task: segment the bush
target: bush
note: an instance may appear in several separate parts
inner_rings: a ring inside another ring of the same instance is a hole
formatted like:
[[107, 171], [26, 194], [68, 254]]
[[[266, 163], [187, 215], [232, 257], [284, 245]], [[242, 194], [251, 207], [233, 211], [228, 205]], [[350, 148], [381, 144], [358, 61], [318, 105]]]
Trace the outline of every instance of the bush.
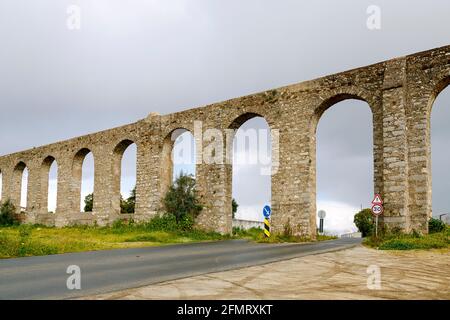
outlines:
[[152, 218], [149, 222], [145, 223], [145, 229], [151, 231], [174, 231], [178, 230], [178, 225], [176, 221], [175, 216], [171, 214], [163, 214], [163, 215]]
[[16, 211], [15, 207], [10, 200], [6, 200], [5, 202], [1, 204], [0, 209], [0, 226], [9, 226], [13, 225], [18, 224], [18, 221], [15, 216], [15, 211]]
[[134, 223], [132, 220], [128, 221], [121, 219], [117, 219], [119, 220], [116, 220], [112, 223], [111, 228], [112, 229], [114, 233], [122, 233], [126, 232], [129, 228], [129, 227], [133, 225]]
[[232, 219], [235, 219], [235, 213], [236, 213], [239, 206], [236, 200], [233, 197], [232, 202]]
[[123, 199], [122, 196], [120, 202], [121, 209], [121, 213], [134, 213], [135, 211], [136, 191], [136, 187], [135, 187], [131, 190], [130, 195], [127, 199]]
[[371, 247], [376, 247], [383, 250], [401, 250], [424, 249], [433, 249], [446, 248], [450, 247], [450, 229], [448, 228], [439, 232], [430, 233], [425, 235], [414, 230], [410, 233], [399, 232], [395, 233], [390, 232], [384, 233], [378, 238], [372, 236], [365, 239], [363, 243]]
[[428, 229], [429, 233], [436, 233], [444, 231], [446, 228], [446, 224], [442, 221], [438, 219], [432, 218], [431, 218], [429, 222], [429, 224]]
[[193, 227], [195, 218], [199, 214], [203, 207], [199, 202], [197, 196], [195, 189], [195, 180], [192, 176], [181, 173], [174, 183], [170, 187], [164, 199], [164, 203], [167, 213], [174, 216], [177, 224], [184, 230], [189, 230]]
[[84, 208], [84, 212], [92, 212], [93, 210], [93, 205], [94, 197], [93, 193], [86, 195], [84, 202], [85, 204]]
[[178, 228], [183, 231], [188, 231], [193, 230], [195, 221], [193, 216], [191, 215], [184, 215], [178, 222]]
[[354, 222], [358, 229], [362, 234], [363, 238], [371, 235], [374, 229], [374, 224], [373, 217], [371, 209], [366, 208], [360, 211], [356, 214], [354, 218]]

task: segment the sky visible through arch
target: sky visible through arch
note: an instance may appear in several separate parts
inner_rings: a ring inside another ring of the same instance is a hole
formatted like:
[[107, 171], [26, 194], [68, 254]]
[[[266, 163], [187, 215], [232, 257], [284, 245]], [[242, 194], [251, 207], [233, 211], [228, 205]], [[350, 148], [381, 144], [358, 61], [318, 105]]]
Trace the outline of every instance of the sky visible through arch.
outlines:
[[[0, 105], [2, 116], [0, 154], [7, 154], [136, 121], [145, 117], [151, 112], [165, 114], [294, 83], [412, 53], [449, 44], [448, 17], [450, 10], [450, 1], [400, 0], [396, 1], [380, 0], [375, 3], [381, 10], [381, 30], [369, 30], [366, 25], [368, 6], [374, 4], [372, 0], [332, 0], [302, 1], [286, 0], [250, 1], [182, 0], [161, 1], [79, 0], [42, 1], [4, 0], [0, 4], [0, 36], [2, 43], [0, 54]], [[364, 124], [370, 111], [353, 112], [353, 101], [344, 101], [327, 111], [319, 124], [319, 145], [330, 145], [329, 150], [324, 152], [330, 164], [318, 164], [318, 202], [339, 204], [338, 209], [326, 208], [329, 218], [333, 211], [352, 212], [366, 202], [365, 190], [371, 181], [347, 176], [345, 187], [340, 187], [343, 178], [335, 174], [348, 157], [357, 168], [364, 168], [369, 158], [361, 155], [371, 143], [365, 132], [360, 134], [364, 143], [352, 144], [352, 132], [339, 123]], [[434, 214], [450, 211], [448, 188], [449, 139], [450, 97], [447, 89], [437, 99], [432, 113], [433, 208]], [[66, 23], [68, 6], [74, 4], [81, 8], [81, 29], [69, 30]], [[234, 186], [235, 190], [257, 190], [265, 185], [244, 176], [241, 184]], [[342, 138], [329, 141], [327, 137], [334, 137], [335, 125], [344, 130]], [[329, 153], [335, 149], [347, 151], [342, 160]], [[124, 172], [133, 172], [132, 160], [126, 161]], [[122, 186], [124, 195], [131, 189], [133, 179], [127, 179], [129, 185]], [[241, 203], [250, 203], [255, 195], [249, 195]], [[327, 225], [335, 230], [353, 227], [347, 223], [343, 228]], [[348, 196], [327, 190], [344, 190]], [[260, 202], [254, 201], [254, 207], [259, 211]]]

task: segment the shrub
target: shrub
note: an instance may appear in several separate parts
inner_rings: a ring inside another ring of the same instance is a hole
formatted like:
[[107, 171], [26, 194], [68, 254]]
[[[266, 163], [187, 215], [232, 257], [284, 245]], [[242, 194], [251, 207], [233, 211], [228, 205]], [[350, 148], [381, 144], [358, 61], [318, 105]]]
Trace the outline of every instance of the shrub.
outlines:
[[182, 228], [187, 229], [192, 228], [195, 219], [202, 209], [202, 205], [199, 203], [196, 191], [195, 190], [195, 180], [192, 176], [181, 173], [174, 183], [170, 187], [164, 199], [164, 203], [167, 213], [173, 215], [177, 224], [180, 224]]
[[92, 212], [93, 210], [93, 205], [94, 197], [93, 193], [86, 195], [84, 202], [85, 202], [84, 211], [85, 212]]
[[362, 234], [363, 238], [371, 235], [373, 231], [374, 227], [374, 224], [373, 217], [371, 209], [366, 208], [360, 211], [356, 214], [354, 218], [354, 222], [358, 229]]
[[176, 221], [175, 216], [171, 214], [162, 214], [164, 215], [157, 216], [151, 219], [149, 222], [145, 223], [145, 229], [151, 231], [175, 231], [178, 229], [178, 225]]
[[121, 219], [117, 219], [119, 220], [116, 220], [112, 223], [111, 227], [115, 233], [120, 233], [125, 231], [125, 230], [129, 225], [129, 223], [128, 222]]
[[444, 231], [446, 228], [446, 224], [442, 221], [438, 219], [432, 218], [431, 218], [429, 222], [429, 224], [428, 229], [429, 233], [435, 233]]
[[184, 215], [178, 222], [178, 226], [180, 230], [184, 231], [188, 231], [193, 230], [194, 224], [195, 223], [194, 218], [192, 215]]
[[15, 207], [9, 199], [0, 205], [0, 226], [9, 226], [13, 225], [18, 224], [18, 221], [15, 216], [15, 211], [16, 211]]
[[235, 214], [237, 211], [239, 205], [238, 204], [234, 198], [232, 200], [232, 219], [235, 219]]
[[136, 187], [135, 187], [131, 190], [130, 195], [126, 200], [121, 197], [120, 203], [121, 209], [121, 213], [134, 213], [135, 211], [136, 191]]

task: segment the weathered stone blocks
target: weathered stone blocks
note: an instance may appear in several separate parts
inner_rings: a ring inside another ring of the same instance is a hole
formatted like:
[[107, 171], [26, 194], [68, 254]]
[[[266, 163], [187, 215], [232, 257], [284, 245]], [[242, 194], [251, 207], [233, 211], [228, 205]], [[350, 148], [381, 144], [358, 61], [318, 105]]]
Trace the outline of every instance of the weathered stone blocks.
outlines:
[[[227, 136], [227, 130], [236, 129], [247, 120], [256, 116], [264, 117], [271, 129], [277, 129], [279, 144], [273, 153], [279, 165], [272, 176], [272, 226], [275, 233], [290, 230], [294, 233], [316, 237], [316, 129], [322, 113], [336, 103], [346, 99], [356, 99], [366, 101], [373, 113], [374, 192], [382, 194], [385, 201], [385, 212], [382, 221], [390, 227], [400, 227], [407, 231], [414, 229], [426, 232], [431, 209], [430, 111], [435, 98], [450, 82], [450, 46], [439, 48], [313, 80], [202, 107], [165, 115], [150, 113], [146, 119], [124, 126], [0, 157], [0, 170], [3, 178], [2, 199], [10, 198], [17, 206], [20, 202], [21, 175], [25, 167], [29, 169], [27, 212], [21, 214], [25, 221], [60, 226], [77, 223], [106, 225], [123, 216], [119, 212], [120, 160], [128, 144], [137, 143], [136, 209], [134, 220], [145, 221], [161, 212], [162, 200], [170, 182], [172, 166], [170, 154], [173, 144], [169, 137], [175, 130], [182, 128], [194, 133], [196, 124], [200, 123], [201, 133], [213, 128]], [[206, 163], [199, 160], [198, 154], [196, 175], [198, 191], [205, 208], [198, 218], [198, 225], [203, 228], [226, 233], [231, 231], [231, 163]], [[79, 213], [81, 164], [88, 151], [93, 152], [95, 164], [95, 200], [93, 213]], [[47, 213], [48, 171], [53, 160], [58, 163], [58, 183], [57, 208], [55, 214]], [[224, 139], [223, 154], [227, 155], [229, 137]], [[209, 142], [196, 137], [197, 146]]]

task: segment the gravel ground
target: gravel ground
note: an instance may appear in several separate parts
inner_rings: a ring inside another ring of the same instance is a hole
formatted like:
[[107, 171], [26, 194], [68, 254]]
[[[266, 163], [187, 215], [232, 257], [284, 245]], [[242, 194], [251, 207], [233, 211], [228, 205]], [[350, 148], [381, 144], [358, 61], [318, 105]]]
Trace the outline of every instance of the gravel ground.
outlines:
[[100, 295], [84, 297], [84, 299], [446, 299], [450, 299], [450, 250], [416, 251], [379, 251], [359, 246], [355, 248], [322, 254], [312, 255], [274, 263], [222, 272], [213, 273]]

